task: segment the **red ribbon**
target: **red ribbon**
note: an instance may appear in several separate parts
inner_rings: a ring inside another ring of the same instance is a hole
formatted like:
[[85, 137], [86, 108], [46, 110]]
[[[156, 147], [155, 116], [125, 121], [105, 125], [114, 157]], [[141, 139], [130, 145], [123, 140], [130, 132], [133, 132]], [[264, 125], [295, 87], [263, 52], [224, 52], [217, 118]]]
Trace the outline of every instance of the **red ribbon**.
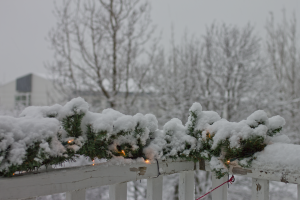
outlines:
[[227, 183], [231, 183], [231, 185], [234, 181], [235, 179], [233, 174], [232, 177], [227, 181], [215, 188], [208, 192], [202, 196], [196, 199], [197, 200], [198, 200], [204, 197], [213, 191], [217, 189], [223, 185]]

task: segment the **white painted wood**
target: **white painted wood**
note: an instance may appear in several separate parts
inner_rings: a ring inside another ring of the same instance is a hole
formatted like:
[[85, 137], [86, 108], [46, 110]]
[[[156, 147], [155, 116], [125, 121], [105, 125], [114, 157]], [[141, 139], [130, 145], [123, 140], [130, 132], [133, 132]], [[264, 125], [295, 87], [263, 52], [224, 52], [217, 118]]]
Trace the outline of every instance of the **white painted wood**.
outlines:
[[253, 178], [252, 181], [252, 196], [251, 200], [269, 200], [269, 182], [268, 180], [258, 179]]
[[147, 179], [147, 200], [162, 200], [163, 182], [163, 177], [161, 174], [159, 177], [155, 178]]
[[297, 187], [297, 197], [298, 195], [297, 200], [300, 200], [300, 184], [298, 184]]
[[[8, 178], [0, 178], [0, 200], [9, 200], [25, 198], [29, 198], [33, 196], [42, 196], [70, 191], [116, 184], [129, 181], [152, 178], [157, 176], [157, 166], [156, 162], [150, 164], [142, 163], [118, 165], [114, 165], [109, 162], [105, 163], [86, 166], [76, 167], [61, 169], [53, 169], [37, 174], [30, 174]], [[178, 161], [174, 162], [168, 161], [159, 161], [159, 165], [163, 172], [162, 175], [166, 175], [189, 170], [194, 170], [194, 162]]]
[[[225, 184], [224, 185], [220, 187], [212, 192], [212, 200], [227, 200], [227, 194], [228, 186], [229, 185]], [[228, 177], [226, 176], [219, 179], [217, 179], [212, 173], [212, 189], [213, 189], [219, 186], [228, 180]]]
[[119, 183], [121, 184], [110, 185], [109, 188], [109, 196], [110, 200], [127, 200], [127, 183]]
[[21, 200], [36, 200], [38, 198], [34, 197], [33, 198], [29, 198], [23, 199]]
[[[231, 166], [229, 172], [231, 174], [242, 176], [246, 176], [246, 177], [262, 179], [272, 181], [276, 181], [280, 182], [291, 183], [300, 184], [300, 171], [297, 173], [288, 173], [284, 170], [286, 169], [278, 170], [274, 171], [261, 169], [257, 168], [249, 168], [245, 169], [240, 167], [235, 167]], [[205, 171], [211, 171], [210, 167], [209, 162], [205, 162]], [[241, 170], [236, 170], [239, 168]]]
[[66, 192], [66, 200], [85, 200], [85, 191], [84, 189], [82, 190], [78, 190], [74, 191]]
[[195, 198], [195, 186], [194, 171], [183, 171], [185, 172], [181, 172], [179, 178], [179, 200], [194, 200]]

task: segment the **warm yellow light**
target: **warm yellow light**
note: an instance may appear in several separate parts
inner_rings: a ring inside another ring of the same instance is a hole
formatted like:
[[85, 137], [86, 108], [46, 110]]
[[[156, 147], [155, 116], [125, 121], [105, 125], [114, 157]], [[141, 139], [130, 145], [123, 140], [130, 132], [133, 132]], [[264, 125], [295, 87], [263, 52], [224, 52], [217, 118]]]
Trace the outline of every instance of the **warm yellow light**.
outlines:
[[15, 173], [12, 174], [15, 175]]
[[150, 163], [150, 161], [149, 160], [145, 160], [146, 163]]
[[227, 162], [228, 163], [230, 163], [229, 159]]
[[71, 143], [73, 141], [69, 140], [68, 143]]
[[124, 150], [120, 151], [124, 154], [124, 157], [126, 155]]
[[94, 164], [93, 165], [94, 167]]

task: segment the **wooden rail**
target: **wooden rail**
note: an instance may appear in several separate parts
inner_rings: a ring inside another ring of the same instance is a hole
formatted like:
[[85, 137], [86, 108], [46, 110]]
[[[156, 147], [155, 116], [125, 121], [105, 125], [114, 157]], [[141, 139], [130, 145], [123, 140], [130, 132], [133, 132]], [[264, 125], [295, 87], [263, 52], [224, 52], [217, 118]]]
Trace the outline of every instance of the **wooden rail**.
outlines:
[[[37, 173], [29, 173], [15, 176], [11, 178], [0, 178], [0, 200], [31, 199], [36, 199], [36, 197], [66, 192], [66, 200], [85, 200], [85, 189], [109, 185], [109, 194], [111, 200], [123, 200], [127, 199], [127, 182], [143, 179], [147, 179], [147, 200], [162, 200], [163, 176], [176, 173], [180, 173], [179, 184], [179, 200], [195, 200], [194, 191], [194, 170], [198, 169], [210, 171], [208, 163], [202, 162], [173, 161], [159, 161], [159, 166], [161, 174], [158, 178], [158, 170], [156, 161], [148, 164], [143, 162], [137, 163], [114, 165], [110, 162], [86, 166], [57, 169], [51, 169]], [[239, 167], [230, 166], [230, 173], [243, 176], [252, 177], [252, 200], [265, 200], [269, 199], [269, 181], [278, 181], [298, 184], [298, 200], [300, 200], [299, 194], [300, 190], [300, 174], [290, 174], [285, 171], [268, 171], [256, 169], [243, 169]], [[227, 185], [224, 185], [213, 192], [212, 195], [213, 200], [227, 200]], [[213, 175], [212, 180], [212, 186], [213, 188], [228, 180], [227, 177], [220, 179], [216, 179]]]

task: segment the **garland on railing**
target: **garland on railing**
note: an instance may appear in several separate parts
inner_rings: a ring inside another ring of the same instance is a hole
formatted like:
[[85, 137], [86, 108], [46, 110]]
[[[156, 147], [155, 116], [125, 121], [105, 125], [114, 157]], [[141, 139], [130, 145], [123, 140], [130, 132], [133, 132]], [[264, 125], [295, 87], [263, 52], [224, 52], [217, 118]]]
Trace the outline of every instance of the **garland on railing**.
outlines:
[[183, 159], [195, 161], [201, 159], [208, 160], [218, 179], [228, 173], [229, 164], [233, 161], [243, 167], [250, 167], [252, 162], [255, 158], [255, 153], [263, 150], [270, 138], [279, 134], [286, 120], [279, 116], [268, 118], [264, 111], [256, 111], [245, 120], [237, 123], [221, 119], [217, 113], [212, 111], [203, 111], [200, 103], [194, 103], [189, 111], [190, 115], [185, 127], [177, 117], [164, 124], [163, 130], [159, 130], [156, 117], [151, 114], [137, 114], [133, 116], [125, 115], [112, 109], [106, 109], [101, 113], [93, 113], [88, 111], [88, 104], [80, 97], [72, 100], [63, 106], [58, 105], [38, 107], [31, 106], [25, 109], [18, 118], [0, 116], [0, 176], [11, 176], [17, 171], [30, 171], [43, 166], [54, 165], [73, 160], [79, 155], [87, 156], [92, 160], [96, 158], [104, 158], [109, 159], [116, 156], [134, 159], [140, 157], [151, 160], [156, 159]]

